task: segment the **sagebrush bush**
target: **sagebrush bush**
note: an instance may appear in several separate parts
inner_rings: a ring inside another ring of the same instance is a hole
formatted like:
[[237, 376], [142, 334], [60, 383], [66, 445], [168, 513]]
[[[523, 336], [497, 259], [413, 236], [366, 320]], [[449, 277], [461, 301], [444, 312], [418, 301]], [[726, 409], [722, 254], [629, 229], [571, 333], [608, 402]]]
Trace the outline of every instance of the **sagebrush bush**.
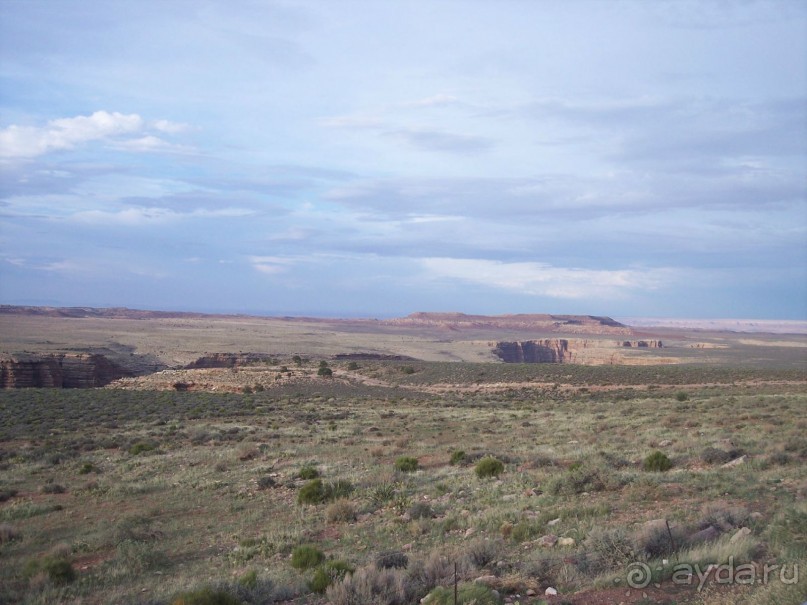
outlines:
[[587, 571], [595, 573], [623, 568], [636, 558], [633, 541], [623, 528], [604, 528], [596, 527], [588, 534], [583, 543], [589, 560], [589, 567]]
[[351, 574], [346, 575], [341, 581], [332, 583], [326, 590], [327, 599], [331, 605], [408, 605], [417, 600], [416, 587], [408, 581], [405, 571], [397, 569], [378, 569], [374, 567], [364, 567]]
[[141, 441], [131, 445], [128, 451], [130, 455], [138, 455], [149, 452], [153, 451], [155, 449], [155, 445], [150, 442]]
[[407, 555], [400, 551], [385, 551], [378, 554], [375, 559], [375, 564], [378, 569], [391, 569], [396, 568], [405, 569], [408, 565], [409, 561]]
[[415, 502], [406, 511], [409, 516], [412, 520], [433, 518], [434, 512], [431, 506], [426, 502]]
[[673, 466], [672, 462], [667, 455], [660, 451], [656, 450], [648, 455], [644, 460], [643, 465], [644, 470], [650, 472], [664, 472], [668, 470]]
[[171, 605], [242, 605], [241, 601], [226, 591], [221, 589], [215, 590], [208, 587], [196, 590], [182, 593], [178, 595], [171, 601]]
[[315, 465], [307, 464], [302, 467], [298, 473], [298, 478], [305, 480], [312, 480], [317, 478], [321, 475]]
[[456, 465], [460, 464], [465, 461], [466, 455], [465, 451], [461, 450], [456, 450], [452, 452], [450, 459], [450, 465]]
[[496, 477], [504, 471], [504, 464], [496, 458], [491, 456], [486, 456], [477, 462], [474, 471], [478, 478]]
[[328, 586], [335, 582], [343, 580], [349, 574], [354, 573], [355, 568], [348, 563], [342, 560], [329, 560], [316, 569], [312, 578], [309, 583], [309, 588], [314, 592], [321, 594], [325, 593]]
[[675, 396], [677, 401], [682, 402], [686, 401], [689, 399], [689, 395], [684, 391], [678, 391]]
[[0, 545], [9, 543], [9, 542], [20, 539], [21, 537], [20, 533], [11, 525], [7, 523], [0, 523]]
[[42, 558], [30, 560], [26, 565], [24, 575], [30, 579], [40, 574], [44, 574], [50, 582], [56, 585], [64, 585], [76, 581], [77, 575], [71, 563], [67, 558], [55, 556], [47, 556]]
[[327, 521], [332, 523], [343, 522], [349, 522], [355, 520], [356, 516], [355, 510], [352, 504], [348, 499], [340, 498], [327, 506], [325, 513]]
[[497, 559], [500, 553], [500, 543], [496, 541], [483, 539], [476, 539], [469, 544], [465, 549], [465, 555], [476, 568], [482, 568], [488, 565]]
[[426, 605], [471, 605], [498, 605], [502, 603], [501, 598], [491, 589], [481, 584], [469, 583], [459, 584], [457, 595], [457, 601], [454, 600], [454, 592], [453, 588], [441, 587], [436, 588], [428, 594], [422, 602]]
[[546, 491], [553, 495], [575, 495], [587, 492], [603, 491], [618, 486], [619, 482], [616, 476], [609, 476], [602, 468], [580, 465], [572, 468], [564, 473], [550, 478], [546, 485]]
[[394, 465], [397, 470], [403, 472], [415, 472], [418, 468], [418, 459], [410, 456], [402, 456], [397, 458]]
[[313, 545], [302, 545], [295, 548], [292, 553], [291, 562], [292, 567], [299, 570], [304, 570], [313, 568], [317, 566], [325, 560], [325, 556], [323, 552]]

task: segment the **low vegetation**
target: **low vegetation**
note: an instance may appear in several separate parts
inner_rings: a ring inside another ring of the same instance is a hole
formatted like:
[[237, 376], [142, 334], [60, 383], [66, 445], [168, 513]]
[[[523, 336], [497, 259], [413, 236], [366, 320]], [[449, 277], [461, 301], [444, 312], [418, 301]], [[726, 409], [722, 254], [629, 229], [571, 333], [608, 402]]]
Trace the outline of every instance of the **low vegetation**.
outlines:
[[[581, 605], [615, 593], [624, 602], [724, 605], [800, 604], [807, 591], [807, 572], [793, 579], [794, 566], [807, 571], [807, 385], [802, 375], [788, 371], [733, 368], [521, 366], [364, 361], [348, 370], [348, 362], [330, 361], [331, 379], [315, 376], [318, 361], [277, 359], [285, 368], [311, 367], [311, 379], [242, 392], [207, 392], [169, 387], [165, 390], [24, 390], [0, 392], [0, 602], [133, 605], [294, 603], [310, 605], [380, 604], [453, 603], [455, 568], [459, 603], [540, 603], [549, 587], [559, 592], [551, 601]], [[766, 584], [725, 586], [708, 579], [702, 587], [674, 585], [674, 565], [720, 565], [777, 566]], [[646, 588], [630, 588], [628, 573], [640, 562], [652, 571]], [[347, 372], [376, 381], [358, 385], [341, 379]], [[250, 385], [274, 383], [250, 377]]]

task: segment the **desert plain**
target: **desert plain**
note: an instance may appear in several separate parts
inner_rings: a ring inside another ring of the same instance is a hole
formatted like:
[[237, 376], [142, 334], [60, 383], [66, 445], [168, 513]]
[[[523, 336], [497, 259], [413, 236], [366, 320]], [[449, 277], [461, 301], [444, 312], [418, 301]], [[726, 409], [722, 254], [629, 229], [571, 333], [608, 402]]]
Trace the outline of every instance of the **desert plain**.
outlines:
[[357, 604], [457, 603], [680, 604], [801, 604], [807, 597], [807, 334], [803, 322], [619, 322], [607, 317], [550, 315], [473, 316], [448, 313], [418, 313], [399, 319], [274, 318], [108, 310], [5, 307], [0, 311], [0, 347], [4, 387], [0, 392], [0, 603], [242, 603]]

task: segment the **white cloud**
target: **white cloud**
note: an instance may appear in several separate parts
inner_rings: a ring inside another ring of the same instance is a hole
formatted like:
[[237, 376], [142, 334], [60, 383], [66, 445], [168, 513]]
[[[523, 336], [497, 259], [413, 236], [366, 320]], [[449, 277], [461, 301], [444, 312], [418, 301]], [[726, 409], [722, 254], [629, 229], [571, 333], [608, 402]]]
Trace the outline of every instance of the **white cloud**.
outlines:
[[141, 207], [132, 207], [116, 211], [91, 210], [75, 213], [69, 218], [74, 221], [89, 224], [136, 226], [153, 225], [167, 223], [192, 218], [236, 218], [253, 214], [250, 210], [238, 208], [228, 208], [217, 210], [196, 209], [190, 212], [181, 213], [167, 208]]
[[252, 264], [253, 268], [262, 273], [273, 275], [287, 272], [295, 261], [287, 257], [265, 256], [252, 256], [247, 260]]
[[[117, 146], [137, 151], [147, 151], [164, 150], [171, 146], [157, 137], [148, 134], [146, 121], [137, 114], [125, 114], [100, 110], [88, 116], [80, 116], [50, 120], [44, 127], [12, 125], [0, 131], [0, 158], [31, 158], [55, 151], [68, 150], [93, 141], [115, 141]], [[161, 132], [174, 133], [184, 129], [184, 125], [176, 124], [163, 119], [152, 123], [153, 128]], [[124, 138], [133, 135], [143, 135], [136, 138]]]
[[675, 271], [668, 269], [641, 270], [637, 269], [607, 270], [555, 267], [547, 264], [532, 262], [505, 262], [483, 259], [425, 258], [420, 262], [434, 278], [454, 280], [531, 295], [565, 299], [623, 298], [631, 291], [657, 289], [675, 277]]
[[175, 134], [189, 130], [189, 125], [182, 123], [173, 122], [161, 119], [151, 122], [152, 128], [158, 131], [170, 134]]
[[379, 128], [383, 123], [380, 118], [372, 116], [351, 115], [337, 116], [321, 118], [317, 122], [322, 126], [329, 128], [364, 129], [370, 129]]

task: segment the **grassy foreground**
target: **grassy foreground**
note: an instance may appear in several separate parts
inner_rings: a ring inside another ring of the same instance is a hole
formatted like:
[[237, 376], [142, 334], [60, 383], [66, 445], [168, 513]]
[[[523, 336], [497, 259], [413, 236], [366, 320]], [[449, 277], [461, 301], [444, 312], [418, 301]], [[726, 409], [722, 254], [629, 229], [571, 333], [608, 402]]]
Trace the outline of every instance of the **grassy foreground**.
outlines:
[[[338, 372], [356, 372], [378, 381], [361, 384], [321, 376], [277, 386], [271, 381], [247, 394], [99, 389], [83, 391], [20, 390], [0, 392], [0, 603], [332, 603], [336, 605], [413, 603], [433, 592], [433, 603], [451, 602], [455, 565], [465, 602], [498, 602], [488, 586], [509, 602], [598, 603], [798, 604], [807, 596], [807, 390], [802, 371], [665, 367], [642, 368], [639, 381], [629, 368], [590, 367], [360, 362], [358, 369], [331, 363]], [[731, 582], [722, 581], [710, 564], [732, 572]]]

